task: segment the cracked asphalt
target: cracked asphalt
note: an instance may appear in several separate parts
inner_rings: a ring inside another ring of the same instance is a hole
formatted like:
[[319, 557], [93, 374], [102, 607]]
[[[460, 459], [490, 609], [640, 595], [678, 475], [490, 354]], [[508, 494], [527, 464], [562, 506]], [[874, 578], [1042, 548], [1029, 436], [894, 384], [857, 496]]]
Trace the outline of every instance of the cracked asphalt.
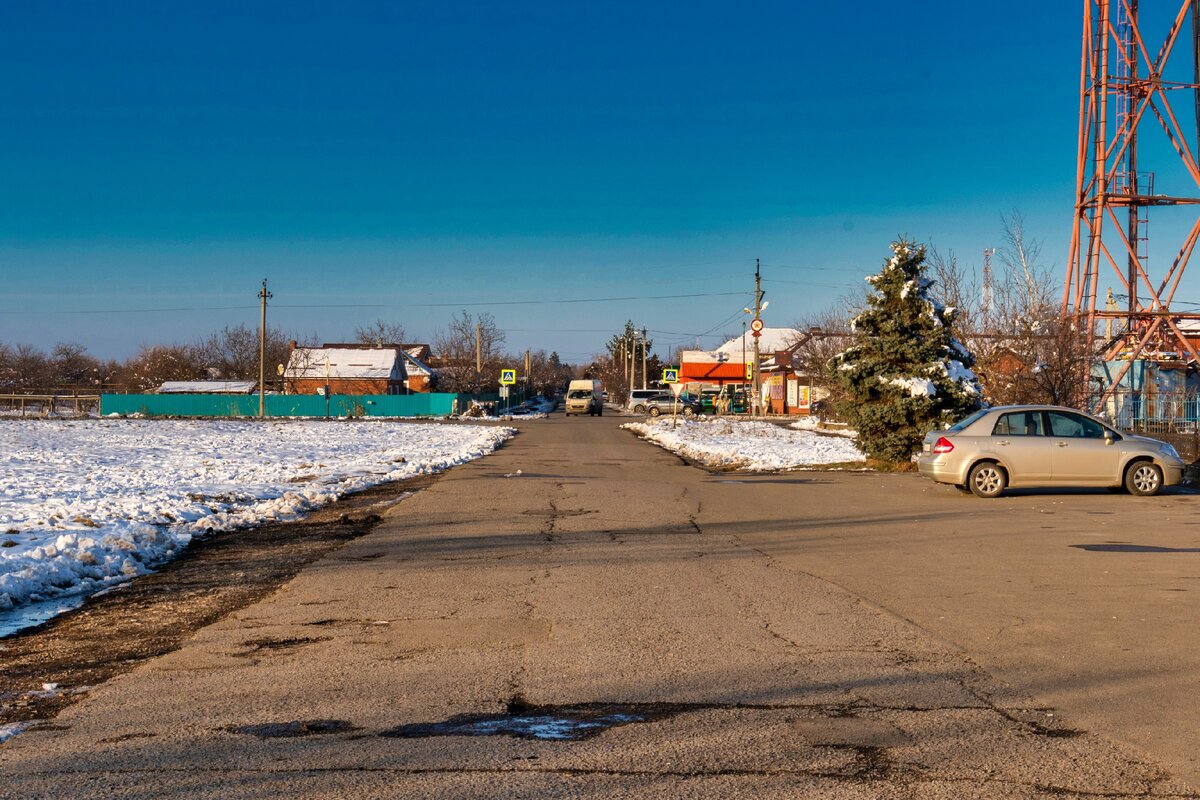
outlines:
[[[618, 428], [619, 418], [556, 418], [524, 424], [521, 435], [490, 457], [462, 467], [393, 507], [372, 531], [308, 565], [277, 591], [201, 630], [180, 646], [92, 689], [86, 698], [0, 747], [0, 797], [256, 798], [261, 797], [709, 797], [884, 798], [1195, 797], [1195, 661], [1185, 627], [1195, 617], [1197, 568], [1187, 532], [1194, 495], [1134, 499], [1101, 493], [1023, 494], [989, 503], [904, 475], [818, 472], [755, 476], [706, 473]], [[441, 723], [523, 714], [596, 714], [621, 722], [577, 740], [558, 741], [514, 736], [410, 735]]]

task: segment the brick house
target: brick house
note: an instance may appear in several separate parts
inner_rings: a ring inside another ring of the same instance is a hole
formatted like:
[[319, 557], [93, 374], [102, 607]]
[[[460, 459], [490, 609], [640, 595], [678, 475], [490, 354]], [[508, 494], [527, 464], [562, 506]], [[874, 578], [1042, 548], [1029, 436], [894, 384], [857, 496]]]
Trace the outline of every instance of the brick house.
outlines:
[[430, 391], [434, 378], [434, 371], [412, 353], [428, 351], [428, 345], [398, 345], [326, 344], [320, 347], [298, 347], [293, 344], [284, 373], [285, 392], [295, 394], [321, 394], [327, 389], [332, 394], [368, 395], [373, 394], [405, 394]]

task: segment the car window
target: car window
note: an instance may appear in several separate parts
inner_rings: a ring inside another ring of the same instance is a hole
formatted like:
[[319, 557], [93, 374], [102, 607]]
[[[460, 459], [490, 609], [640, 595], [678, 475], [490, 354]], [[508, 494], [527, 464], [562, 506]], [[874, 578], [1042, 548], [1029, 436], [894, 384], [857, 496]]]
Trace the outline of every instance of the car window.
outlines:
[[1100, 439], [1104, 438], [1104, 427], [1093, 420], [1079, 415], [1062, 412], [1049, 412], [1050, 426], [1052, 435], [1058, 437], [1081, 438], [1091, 438]]
[[1012, 412], [1001, 415], [993, 430], [993, 435], [1012, 436], [1043, 436], [1042, 415], [1041, 411], [1025, 411], [1023, 412]]
[[947, 429], [950, 432], [960, 432], [978, 420], [990, 411], [987, 409], [982, 409], [972, 414], [966, 418], [960, 421]]

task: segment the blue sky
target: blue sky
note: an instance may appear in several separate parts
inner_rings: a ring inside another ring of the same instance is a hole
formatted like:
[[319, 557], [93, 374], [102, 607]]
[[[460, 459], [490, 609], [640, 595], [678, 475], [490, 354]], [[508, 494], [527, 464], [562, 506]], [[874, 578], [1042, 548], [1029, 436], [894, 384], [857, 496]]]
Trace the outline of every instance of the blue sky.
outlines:
[[[654, 330], [658, 345], [668, 346], [712, 330], [748, 301], [756, 256], [764, 262], [768, 325], [785, 325], [829, 305], [883, 261], [889, 240], [905, 233], [978, 264], [983, 248], [1000, 243], [1001, 215], [1020, 208], [1029, 233], [1044, 240], [1044, 260], [1062, 274], [1072, 213], [1081, 19], [1079, 3], [1009, 2], [1003, 8], [962, 2], [756, 3], [383, 2], [21, 3], [8, 1], [0, 32], [0, 217], [0, 342], [79, 341], [100, 357], [124, 357], [146, 343], [188, 341], [226, 324], [257, 324], [256, 290], [266, 276], [275, 295], [269, 319], [289, 330], [333, 342], [379, 316], [405, 325], [412, 339], [428, 340], [457, 309], [492, 312], [513, 349], [544, 348], [583, 361], [629, 318]], [[737, 321], [714, 331], [741, 333]], [[613, 297], [645, 299], [562, 303]]]

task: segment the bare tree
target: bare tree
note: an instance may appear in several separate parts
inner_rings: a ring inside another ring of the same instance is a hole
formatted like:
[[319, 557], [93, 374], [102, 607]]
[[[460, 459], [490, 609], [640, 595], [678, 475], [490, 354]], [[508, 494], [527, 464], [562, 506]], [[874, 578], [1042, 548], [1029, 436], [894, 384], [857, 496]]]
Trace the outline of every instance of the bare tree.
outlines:
[[121, 382], [132, 392], [145, 392], [154, 390], [166, 381], [184, 381], [205, 378], [204, 364], [195, 348], [189, 345], [143, 345], [136, 355], [127, 360], [119, 373]]
[[433, 339], [433, 350], [438, 359], [438, 384], [441, 391], [478, 393], [497, 387], [500, 369], [510, 365], [502, 349], [506, 336], [498, 326], [491, 314], [481, 312], [476, 319], [464, 309], [459, 315], [452, 317], [446, 329], [437, 333]]
[[356, 327], [354, 334], [356, 342], [381, 347], [387, 344], [401, 344], [407, 342], [407, 333], [404, 327], [398, 323], [388, 322], [382, 319], [376, 319], [375, 321], [365, 326]]
[[530, 369], [527, 377], [529, 385], [534, 392], [541, 394], [563, 387], [570, 379], [573, 373], [573, 367], [562, 362], [556, 352], [548, 354], [543, 350], [531, 351], [529, 359]]
[[[227, 379], [257, 380], [259, 373], [259, 333], [257, 329], [240, 324], [235, 326], [228, 326], [196, 342], [194, 349], [205, 367], [216, 377]], [[266, 373], [274, 377], [278, 364], [287, 364], [290, 350], [290, 337], [279, 328], [268, 328], [265, 337], [265, 361]]]
[[94, 384], [100, 363], [97, 359], [88, 354], [84, 346], [77, 343], [57, 343], [52, 350], [48, 364], [52, 384], [57, 387], [72, 388], [88, 387]]
[[19, 390], [28, 391], [46, 387], [51, 381], [48, 359], [42, 351], [33, 345], [25, 343], [16, 345], [13, 351], [12, 368], [14, 375], [14, 388]]
[[851, 314], [842, 306], [838, 306], [809, 314], [792, 323], [796, 333], [788, 344], [792, 346], [799, 345], [794, 358], [798, 368], [819, 383], [824, 383], [828, 361], [847, 346], [847, 339], [851, 334], [850, 326]]
[[1084, 401], [1082, 396], [1091, 362], [1074, 327], [1063, 319], [1056, 297], [1057, 287], [1051, 271], [1041, 264], [1041, 242], [1026, 236], [1021, 214], [1015, 211], [1003, 218], [1003, 244], [996, 253], [1001, 268], [992, 294], [994, 307], [987, 316], [989, 346], [980, 348], [978, 367], [990, 401], [997, 403], [1050, 403], [1076, 405]]
[[927, 260], [934, 283], [931, 289], [932, 296], [946, 307], [955, 309], [955, 326], [960, 337], [966, 337], [975, 332], [981, 332], [989, 328], [993, 305], [990, 298], [985, 302], [983, 295], [984, 291], [973, 269], [960, 264], [957, 255], [951, 250], [944, 253], [931, 246], [928, 252]]

